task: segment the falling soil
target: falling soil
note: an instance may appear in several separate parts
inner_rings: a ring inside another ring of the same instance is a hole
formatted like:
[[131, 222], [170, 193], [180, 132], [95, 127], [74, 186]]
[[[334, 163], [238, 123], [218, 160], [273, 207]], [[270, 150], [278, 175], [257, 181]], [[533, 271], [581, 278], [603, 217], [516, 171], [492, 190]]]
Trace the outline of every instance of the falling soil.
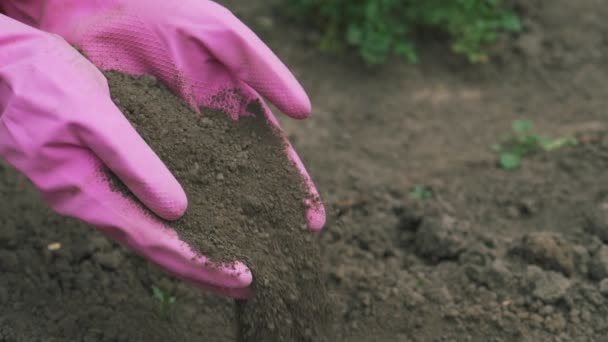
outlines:
[[175, 229], [182, 240], [194, 247], [196, 251], [216, 262], [244, 261], [254, 273], [254, 298], [237, 302], [238, 341], [318, 341], [326, 336], [329, 308], [326, 292], [320, 276], [320, 251], [307, 228], [305, 198], [309, 196], [295, 165], [288, 160], [285, 151], [286, 146], [280, 134], [269, 124], [259, 102], [250, 102], [246, 108], [247, 112], [236, 121], [224, 113], [203, 109], [199, 114], [151, 77], [135, 77], [115, 72], [106, 72], [113, 100], [144, 139], [173, 173], [188, 195], [189, 207], [183, 218], [168, 224]]

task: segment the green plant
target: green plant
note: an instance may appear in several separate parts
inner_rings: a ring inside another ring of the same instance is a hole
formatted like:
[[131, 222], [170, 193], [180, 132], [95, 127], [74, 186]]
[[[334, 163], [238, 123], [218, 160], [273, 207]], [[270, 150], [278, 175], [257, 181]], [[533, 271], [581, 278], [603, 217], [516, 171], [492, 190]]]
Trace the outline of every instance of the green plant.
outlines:
[[412, 64], [418, 60], [413, 40], [414, 33], [421, 28], [431, 28], [447, 33], [451, 40], [452, 51], [465, 55], [472, 62], [482, 62], [488, 59], [483, 49], [484, 45], [494, 42], [501, 32], [515, 32], [520, 30], [519, 18], [512, 12], [506, 9], [501, 0], [327, 0], [289, 0], [287, 4], [288, 11], [294, 17], [306, 24], [315, 26], [322, 31], [321, 48], [327, 50], [339, 50], [346, 46], [355, 47], [368, 64], [380, 64], [385, 62], [391, 53], [405, 56]]
[[539, 151], [549, 152], [563, 147], [577, 144], [577, 139], [571, 136], [566, 136], [555, 138], [546, 137], [538, 135], [532, 133], [534, 126], [533, 122], [528, 120], [515, 120], [512, 124], [512, 134], [504, 143], [491, 145], [491, 149], [500, 155], [500, 166], [506, 170], [514, 170], [520, 167], [523, 158]]
[[152, 293], [153, 297], [159, 301], [160, 307], [160, 313], [162, 317], [167, 318], [168, 316], [170, 307], [176, 302], [176, 298], [166, 293], [162, 290], [156, 286], [152, 286]]
[[423, 185], [416, 185], [410, 192], [410, 197], [416, 199], [427, 199], [433, 196], [433, 191], [430, 187]]

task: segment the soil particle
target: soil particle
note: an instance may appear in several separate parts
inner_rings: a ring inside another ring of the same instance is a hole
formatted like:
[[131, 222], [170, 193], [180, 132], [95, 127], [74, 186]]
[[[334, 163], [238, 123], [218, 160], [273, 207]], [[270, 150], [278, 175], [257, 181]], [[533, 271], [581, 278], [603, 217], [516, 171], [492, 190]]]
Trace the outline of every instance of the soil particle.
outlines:
[[9, 290], [3, 286], [0, 286], [0, 303], [4, 304], [5, 303], [6, 303], [9, 297]]
[[545, 269], [558, 271], [568, 275], [573, 274], [575, 266], [575, 254], [573, 248], [570, 243], [556, 234], [547, 232], [536, 232], [534, 233], [526, 234], [520, 241], [513, 251], [523, 257], [528, 263], [535, 264]]
[[600, 280], [599, 286], [599, 290], [602, 295], [607, 296], [608, 296], [608, 278], [606, 278], [601, 281]]
[[109, 269], [114, 270], [118, 269], [122, 260], [122, 254], [117, 250], [113, 250], [105, 253], [100, 253], [94, 254], [93, 259], [99, 264]]
[[588, 276], [589, 270], [589, 264], [590, 256], [589, 249], [582, 245], [578, 244], [573, 246], [573, 250], [575, 255], [575, 267], [578, 273], [583, 276]]
[[452, 217], [445, 215], [437, 219], [433, 218], [425, 219], [417, 232], [415, 238], [416, 250], [418, 254], [433, 261], [437, 261], [451, 259], [456, 259], [465, 248], [466, 236], [468, 230], [466, 226]]
[[483, 266], [465, 265], [464, 270], [467, 276], [471, 281], [489, 288], [490, 289], [497, 289], [510, 284], [510, 285], [514, 286], [514, 278], [512, 273], [503, 260], [498, 259], [493, 261], [491, 264]]
[[540, 35], [533, 32], [530, 32], [519, 37], [515, 44], [515, 49], [530, 58], [536, 58], [540, 56], [543, 52], [543, 37]]
[[561, 274], [553, 271], [545, 271], [535, 266], [529, 266], [527, 271], [529, 281], [530, 279], [533, 290], [532, 295], [545, 303], [552, 304], [560, 300], [563, 299], [571, 285], [571, 282]]
[[[170, 224], [182, 239], [194, 247], [197, 252], [219, 262], [245, 261], [253, 272], [255, 295], [251, 300], [237, 302], [238, 341], [318, 341], [327, 337], [329, 304], [320, 274], [320, 252], [310, 233], [299, 228], [306, 224], [304, 200], [307, 194], [296, 168], [287, 159], [283, 140], [267, 121], [259, 103], [253, 102], [247, 106], [247, 113], [234, 122], [227, 114], [204, 109], [198, 114], [151, 77], [137, 78], [109, 71], [107, 76], [113, 99], [140, 134], [172, 172], [183, 187], [189, 198], [189, 207], [183, 218]], [[102, 256], [97, 259], [104, 266], [112, 268], [117, 266], [116, 255]]]
[[8, 222], [4, 222], [9, 218], [0, 218], [0, 226], [5, 227], [5, 229], [0, 229], [0, 247], [14, 247], [16, 239], [17, 231], [15, 225]]
[[608, 243], [608, 201], [602, 202], [597, 205], [593, 207], [593, 209], [588, 211], [585, 216], [585, 229], [590, 233], [600, 238], [603, 242]]
[[589, 267], [589, 275], [591, 279], [597, 280], [601, 280], [608, 277], [608, 246], [601, 246], [601, 248], [594, 254], [590, 260]]

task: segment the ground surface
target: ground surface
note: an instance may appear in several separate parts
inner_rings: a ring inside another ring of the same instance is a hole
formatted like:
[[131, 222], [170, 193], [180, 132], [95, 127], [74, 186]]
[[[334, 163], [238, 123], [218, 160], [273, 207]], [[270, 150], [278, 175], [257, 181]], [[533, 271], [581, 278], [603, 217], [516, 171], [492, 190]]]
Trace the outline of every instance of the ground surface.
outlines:
[[[223, 1], [259, 33], [301, 79], [314, 104], [314, 117], [304, 122], [282, 120], [321, 191], [329, 213], [327, 228], [318, 238], [324, 254], [329, 289], [337, 304], [335, 331], [343, 341], [602, 341], [608, 331], [608, 142], [606, 133], [608, 81], [607, 53], [608, 9], [601, 1], [518, 1], [525, 28], [523, 34], [500, 43], [491, 64], [471, 67], [448, 54], [440, 44], [423, 43], [420, 65], [412, 66], [396, 61], [381, 70], [365, 70], [355, 61], [320, 55], [311, 44], [315, 35], [280, 19], [265, 1]], [[0, 166], [0, 198], [4, 199], [0, 214], [0, 341], [234, 341], [232, 302], [196, 290], [173, 279], [84, 225], [52, 215], [24, 179], [8, 168]], [[534, 120], [541, 134], [578, 134], [582, 145], [531, 158], [514, 174], [499, 170], [488, 147], [508, 131], [512, 120], [523, 117]], [[149, 288], [155, 284], [178, 299], [167, 314], [161, 315]], [[410, 188], [420, 184], [431, 186], [436, 196], [424, 201], [409, 197]], [[60, 251], [48, 252], [47, 244], [61, 242]]]

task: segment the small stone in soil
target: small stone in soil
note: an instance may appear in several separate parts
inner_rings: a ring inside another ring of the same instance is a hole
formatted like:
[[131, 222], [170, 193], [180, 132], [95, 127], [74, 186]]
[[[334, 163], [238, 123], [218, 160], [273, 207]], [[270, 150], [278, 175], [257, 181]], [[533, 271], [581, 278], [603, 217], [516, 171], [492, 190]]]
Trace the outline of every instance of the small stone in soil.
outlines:
[[447, 215], [444, 215], [438, 219], [434, 218], [425, 219], [417, 231], [415, 238], [416, 250], [418, 254], [433, 261], [438, 261], [448, 259], [456, 259], [465, 248], [465, 238], [467, 230], [463, 225], [463, 223]]
[[608, 201], [599, 204], [589, 210], [585, 214], [585, 229], [590, 233], [595, 235], [603, 241], [603, 242], [608, 243]]
[[608, 246], [603, 245], [591, 258], [589, 264], [589, 275], [592, 279], [596, 280], [600, 280], [608, 277]]
[[575, 255], [572, 245], [567, 241], [557, 234], [548, 232], [537, 232], [526, 234], [513, 249], [512, 252], [524, 258], [528, 263], [535, 264], [547, 270], [552, 270], [561, 272], [567, 275], [573, 275], [575, 266]]
[[528, 266], [528, 277], [532, 283], [533, 291], [532, 293], [534, 297], [548, 304], [552, 304], [563, 298], [571, 285], [570, 280], [559, 273], [551, 271], [545, 271], [535, 266]]
[[601, 294], [605, 296], [608, 296], [608, 278], [604, 278], [599, 284], [599, 289]]

